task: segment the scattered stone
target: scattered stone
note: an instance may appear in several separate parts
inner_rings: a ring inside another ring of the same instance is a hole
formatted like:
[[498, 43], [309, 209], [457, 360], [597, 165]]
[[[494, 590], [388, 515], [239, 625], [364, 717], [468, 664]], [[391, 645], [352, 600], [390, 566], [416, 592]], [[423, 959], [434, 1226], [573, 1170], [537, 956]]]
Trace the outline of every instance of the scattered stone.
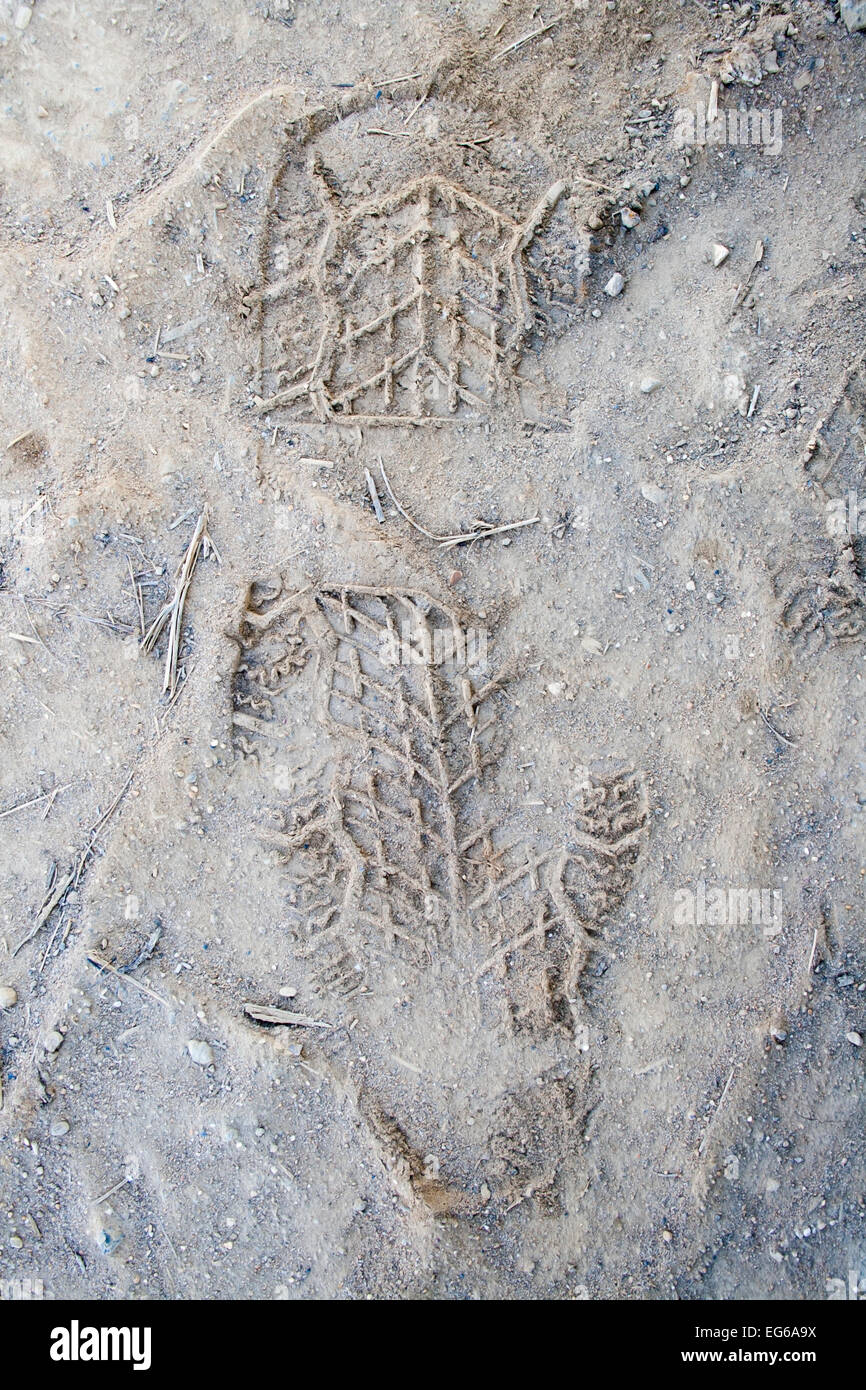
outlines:
[[841, 0], [840, 13], [842, 19], [850, 32], [861, 31], [866, 31], [866, 0]]
[[59, 1138], [64, 1136], [70, 1132], [70, 1124], [65, 1119], [55, 1119], [51, 1123], [49, 1132], [52, 1138]]
[[712, 248], [712, 261], [715, 268], [719, 267], [726, 261], [730, 254], [731, 249], [718, 242], [714, 242]]
[[43, 1045], [46, 1051], [50, 1053], [56, 1053], [61, 1046], [64, 1040], [63, 1034], [56, 1030], [50, 1030], [43, 1036]]
[[779, 1180], [773, 1178], [769, 1178], [766, 1183], [765, 1190], [767, 1194], [772, 1194], [779, 1190], [780, 1184]]
[[638, 225], [641, 219], [639, 214], [629, 206], [620, 210], [620, 215], [623, 227], [627, 229], [632, 229]]
[[552, 682], [547, 685], [547, 692], [556, 699], [564, 693], [565, 685], [563, 682]]
[[298, 992], [296, 988], [292, 986], [281, 986], [278, 992], [280, 997], [285, 998], [292, 999], [296, 997]]
[[680, 175], [679, 181], [680, 187], [684, 189], [684, 188], [688, 187], [691, 182], [691, 175], [683, 173], [685, 174]]
[[101, 1226], [96, 1235], [97, 1246], [101, 1253], [108, 1255], [112, 1255], [121, 1244], [124, 1238], [121, 1230], [116, 1226]]
[[657, 506], [665, 505], [667, 493], [662, 488], [650, 483], [642, 484], [640, 489], [642, 497], [646, 500]]
[[729, 85], [736, 81], [755, 86], [759, 84], [763, 75], [759, 58], [747, 40], [735, 45], [721, 62], [719, 70], [720, 81], [725, 85]]
[[811, 85], [812, 79], [812, 74], [808, 69], [804, 69], [793, 78], [792, 84], [795, 91], [801, 92]]
[[846, 973], [836, 977], [836, 982], [839, 987], [846, 988], [852, 986], [855, 982], [854, 976]]
[[17, 1234], [13, 1234], [10, 1238], [10, 1246], [14, 1249], [19, 1250], [23, 1248], [24, 1242], [22, 1238]]
[[615, 272], [604, 287], [606, 294], [611, 297], [616, 297], [620, 295], [625, 285], [625, 281], [623, 276], [619, 272]]
[[24, 5], [20, 5], [17, 10], [14, 17], [14, 27], [20, 31], [26, 30], [31, 20], [33, 11], [31, 7]]
[[214, 1063], [214, 1054], [212, 1048], [206, 1041], [195, 1039], [187, 1040], [186, 1046], [189, 1054], [194, 1063], [202, 1067], [206, 1067]]
[[662, 387], [663, 382], [655, 376], [645, 376], [640, 383], [640, 391], [644, 394], [651, 394]]
[[10, 986], [0, 986], [0, 1009], [5, 1010], [13, 1008], [16, 1005], [18, 998], [16, 990]]
[[853, 1030], [846, 1033], [846, 1038], [853, 1046], [860, 1047], [863, 1043], [863, 1036], [858, 1032]]

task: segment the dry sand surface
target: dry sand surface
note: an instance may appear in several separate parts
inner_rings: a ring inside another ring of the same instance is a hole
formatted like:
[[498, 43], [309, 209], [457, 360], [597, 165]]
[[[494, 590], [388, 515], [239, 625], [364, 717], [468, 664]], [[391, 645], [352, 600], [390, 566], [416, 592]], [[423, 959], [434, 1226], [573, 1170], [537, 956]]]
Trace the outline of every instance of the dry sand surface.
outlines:
[[0, 1281], [41, 1280], [49, 1298], [818, 1300], [866, 1295], [866, 1241], [863, 639], [866, 627], [866, 4], [565, 0], [547, 3], [242, 0], [4, 0], [0, 7], [0, 730]]

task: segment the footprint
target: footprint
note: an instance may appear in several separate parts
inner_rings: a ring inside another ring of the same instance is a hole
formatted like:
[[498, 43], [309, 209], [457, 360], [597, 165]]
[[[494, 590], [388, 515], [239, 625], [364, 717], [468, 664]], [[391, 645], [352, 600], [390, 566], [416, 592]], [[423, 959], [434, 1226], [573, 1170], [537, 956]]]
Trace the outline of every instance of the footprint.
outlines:
[[[252, 587], [235, 633], [239, 654], [233, 685], [236, 750], [276, 783], [275, 769], [288, 752], [305, 753], [290, 801], [274, 795], [274, 821], [259, 832], [280, 858], [286, 881], [287, 945], [295, 972], [307, 968], [306, 987], [338, 1018], [390, 986], [417, 1000], [457, 1000], [460, 1020], [441, 1042], [446, 1059], [453, 1035], [469, 1027], [492, 1048], [500, 1036], [523, 1066], [537, 1044], [547, 1045], [545, 1085], [536, 1093], [526, 1079], [491, 1092], [486, 1121], [513, 1201], [513, 1182], [550, 1191], [566, 1134], [579, 1124], [587, 1071], [588, 1017], [580, 992], [580, 978], [603, 925], [627, 897], [648, 834], [648, 800], [641, 775], [621, 772], [586, 780], [579, 808], [555, 824], [547, 816], [533, 839], [510, 829], [517, 817], [504, 808], [498, 773], [508, 758], [508, 672], [491, 665], [495, 641], [466, 614], [416, 591], [388, 587], [312, 586], [294, 592], [277, 581]], [[430, 1209], [469, 1210], [454, 1181], [422, 1182], [407, 1124], [367, 1079], [357, 1088], [359, 1110], [376, 1133], [394, 1181]], [[537, 1134], [542, 1164], [503, 1159], [516, 1114]], [[382, 1031], [378, 1021], [378, 1042], [392, 1055], [401, 1043]]]

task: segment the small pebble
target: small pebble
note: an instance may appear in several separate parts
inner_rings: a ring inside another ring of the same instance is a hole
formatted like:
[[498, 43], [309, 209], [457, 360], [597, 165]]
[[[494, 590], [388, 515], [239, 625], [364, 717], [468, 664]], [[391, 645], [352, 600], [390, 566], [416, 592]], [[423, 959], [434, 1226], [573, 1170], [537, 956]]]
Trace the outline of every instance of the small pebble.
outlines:
[[625, 283], [624, 277], [619, 272], [615, 272], [611, 277], [605, 286], [605, 293], [611, 297], [617, 297], [623, 290]]
[[641, 494], [644, 498], [655, 505], [660, 506], [664, 504], [666, 500], [666, 494], [663, 489], [655, 485], [647, 483], [641, 486]]
[[620, 210], [620, 215], [623, 226], [627, 229], [632, 229], [640, 223], [640, 215], [631, 208], [624, 208]]
[[25, 5], [20, 5], [15, 13], [14, 22], [15, 28], [21, 31], [25, 30], [28, 26], [32, 17], [33, 12], [32, 8]]
[[52, 1138], [58, 1138], [62, 1137], [69, 1133], [70, 1127], [69, 1123], [63, 1119], [57, 1119], [51, 1122], [49, 1131]]
[[46, 1051], [50, 1053], [54, 1053], [58, 1051], [64, 1040], [63, 1034], [56, 1030], [50, 1030], [43, 1036], [43, 1044]]
[[846, 1033], [846, 1039], [852, 1044], [857, 1047], [862, 1046], [863, 1042], [862, 1035], [858, 1032], [853, 1030]]
[[547, 685], [548, 693], [555, 698], [561, 697], [565, 689], [565, 684], [562, 682], [552, 682]]
[[290, 999], [294, 999], [297, 995], [298, 992], [296, 988], [291, 986], [282, 986], [278, 992], [280, 997]]
[[18, 998], [16, 990], [10, 986], [0, 986], [0, 1009], [4, 1010], [13, 1008], [16, 1005]]
[[206, 1041], [195, 1039], [187, 1040], [186, 1046], [191, 1059], [199, 1066], [206, 1067], [214, 1063], [214, 1054], [210, 1045]]
[[656, 391], [663, 385], [659, 378], [652, 376], [645, 376], [640, 383], [640, 391], [644, 394], [650, 394]]
[[712, 247], [712, 261], [715, 268], [719, 267], [726, 261], [730, 254], [730, 249], [721, 243], [715, 242]]
[[13, 1234], [10, 1238], [10, 1244], [13, 1249], [19, 1250], [23, 1248], [24, 1242], [22, 1238], [17, 1234]]

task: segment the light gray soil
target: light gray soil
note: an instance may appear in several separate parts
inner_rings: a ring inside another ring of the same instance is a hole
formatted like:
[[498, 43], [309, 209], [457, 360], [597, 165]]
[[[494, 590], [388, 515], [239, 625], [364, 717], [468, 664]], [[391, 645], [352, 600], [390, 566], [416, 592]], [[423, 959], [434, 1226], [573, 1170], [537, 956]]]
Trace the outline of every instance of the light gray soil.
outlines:
[[[0, 1280], [42, 1279], [48, 1297], [818, 1299], [866, 1294], [863, 644], [866, 556], [856, 523], [865, 464], [866, 33], [848, 31], [831, 4], [425, 4], [60, 3], [0, 4], [1, 683], [2, 687], [0, 1008]], [[755, 143], [681, 147], [677, 111], [778, 119]], [[185, 555], [192, 578], [173, 627], [140, 640], [173, 598]], [[451, 662], [439, 643], [456, 631], [471, 647]]]

